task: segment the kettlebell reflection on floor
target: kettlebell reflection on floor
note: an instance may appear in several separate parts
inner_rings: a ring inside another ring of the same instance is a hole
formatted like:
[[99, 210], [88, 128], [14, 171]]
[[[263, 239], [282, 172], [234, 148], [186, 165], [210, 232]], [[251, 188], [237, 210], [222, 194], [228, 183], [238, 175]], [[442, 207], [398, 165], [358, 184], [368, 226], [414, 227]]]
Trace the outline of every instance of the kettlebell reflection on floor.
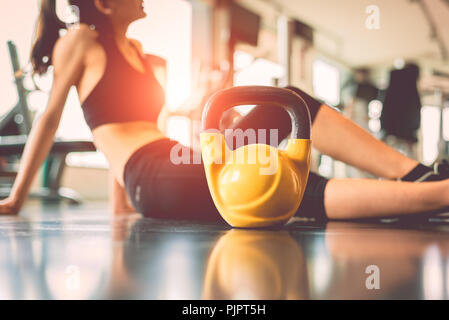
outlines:
[[301, 248], [295, 240], [291, 237], [287, 231], [261, 231], [232, 229], [221, 237], [215, 245], [207, 263], [202, 299], [221, 299], [228, 300], [241, 299], [245, 300], [262, 299], [276, 300], [283, 299], [308, 299], [308, 284], [305, 259]]

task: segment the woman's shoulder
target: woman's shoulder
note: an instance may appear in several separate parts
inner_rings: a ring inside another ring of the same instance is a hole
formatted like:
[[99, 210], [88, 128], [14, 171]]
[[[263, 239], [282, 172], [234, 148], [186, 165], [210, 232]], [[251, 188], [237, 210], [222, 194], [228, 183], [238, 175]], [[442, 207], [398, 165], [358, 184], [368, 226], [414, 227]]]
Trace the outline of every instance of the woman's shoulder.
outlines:
[[150, 54], [146, 54], [145, 56], [147, 60], [152, 66], [159, 67], [164, 67], [164, 69], [167, 65], [167, 61], [163, 58], [159, 56]]
[[140, 41], [136, 39], [130, 38], [127, 39], [136, 46], [140, 52], [153, 67], [161, 67], [165, 68], [167, 64], [167, 60], [162, 57], [157, 55], [146, 53], [143, 51], [143, 47]]
[[54, 48], [53, 53], [53, 60], [64, 60], [83, 59], [87, 52], [91, 49], [100, 46], [98, 39], [98, 33], [94, 30], [90, 29], [87, 25], [81, 24], [81, 25], [68, 29], [57, 41]]
[[143, 48], [142, 44], [139, 40], [132, 38], [128, 38], [128, 39], [133, 45], [137, 47], [139, 51], [143, 54]]
[[98, 32], [97, 32], [86, 25], [82, 24], [75, 27], [73, 27], [67, 30], [64, 35], [59, 38], [56, 45], [68, 47], [73, 47], [86, 46], [93, 45], [97, 43], [98, 36]]

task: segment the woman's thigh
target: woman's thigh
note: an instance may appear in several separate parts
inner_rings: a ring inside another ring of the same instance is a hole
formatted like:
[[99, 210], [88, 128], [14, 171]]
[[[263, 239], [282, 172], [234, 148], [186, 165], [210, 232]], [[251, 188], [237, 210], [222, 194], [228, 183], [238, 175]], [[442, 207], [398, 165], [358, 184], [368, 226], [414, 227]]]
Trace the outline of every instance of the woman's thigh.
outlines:
[[[174, 219], [194, 219], [218, 221], [223, 221], [212, 200], [207, 183], [204, 169], [202, 164], [188, 163], [175, 164], [170, 158], [170, 153], [165, 153], [154, 159], [150, 159], [153, 161], [141, 174], [139, 186], [139, 200], [137, 204], [139, 210], [146, 216], [157, 218]], [[191, 160], [195, 156], [200, 158], [191, 149], [187, 148]]]

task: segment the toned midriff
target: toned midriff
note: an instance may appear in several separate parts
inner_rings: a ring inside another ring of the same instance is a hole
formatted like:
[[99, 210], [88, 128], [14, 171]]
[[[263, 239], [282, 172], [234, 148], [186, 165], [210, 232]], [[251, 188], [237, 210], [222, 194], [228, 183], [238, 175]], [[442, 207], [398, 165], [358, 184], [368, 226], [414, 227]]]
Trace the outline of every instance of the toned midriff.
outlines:
[[109, 123], [96, 128], [92, 131], [95, 145], [100, 151], [104, 153], [109, 163], [110, 169], [119, 183], [124, 186], [123, 175], [126, 163], [134, 152], [143, 146], [154, 141], [164, 138], [165, 136], [158, 128], [156, 123], [146, 122]]

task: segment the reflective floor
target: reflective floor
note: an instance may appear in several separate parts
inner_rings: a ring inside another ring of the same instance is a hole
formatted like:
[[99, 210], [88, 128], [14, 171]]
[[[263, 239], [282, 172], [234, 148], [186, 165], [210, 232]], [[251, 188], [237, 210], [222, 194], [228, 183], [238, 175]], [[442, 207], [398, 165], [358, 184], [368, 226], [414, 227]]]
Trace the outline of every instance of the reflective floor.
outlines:
[[105, 203], [75, 207], [29, 204], [20, 217], [0, 217], [0, 299], [449, 299], [449, 217], [364, 223], [331, 222], [326, 225], [316, 225], [302, 221], [293, 221], [282, 229], [258, 231], [231, 229], [225, 225], [143, 219], [138, 215], [111, 219]]

